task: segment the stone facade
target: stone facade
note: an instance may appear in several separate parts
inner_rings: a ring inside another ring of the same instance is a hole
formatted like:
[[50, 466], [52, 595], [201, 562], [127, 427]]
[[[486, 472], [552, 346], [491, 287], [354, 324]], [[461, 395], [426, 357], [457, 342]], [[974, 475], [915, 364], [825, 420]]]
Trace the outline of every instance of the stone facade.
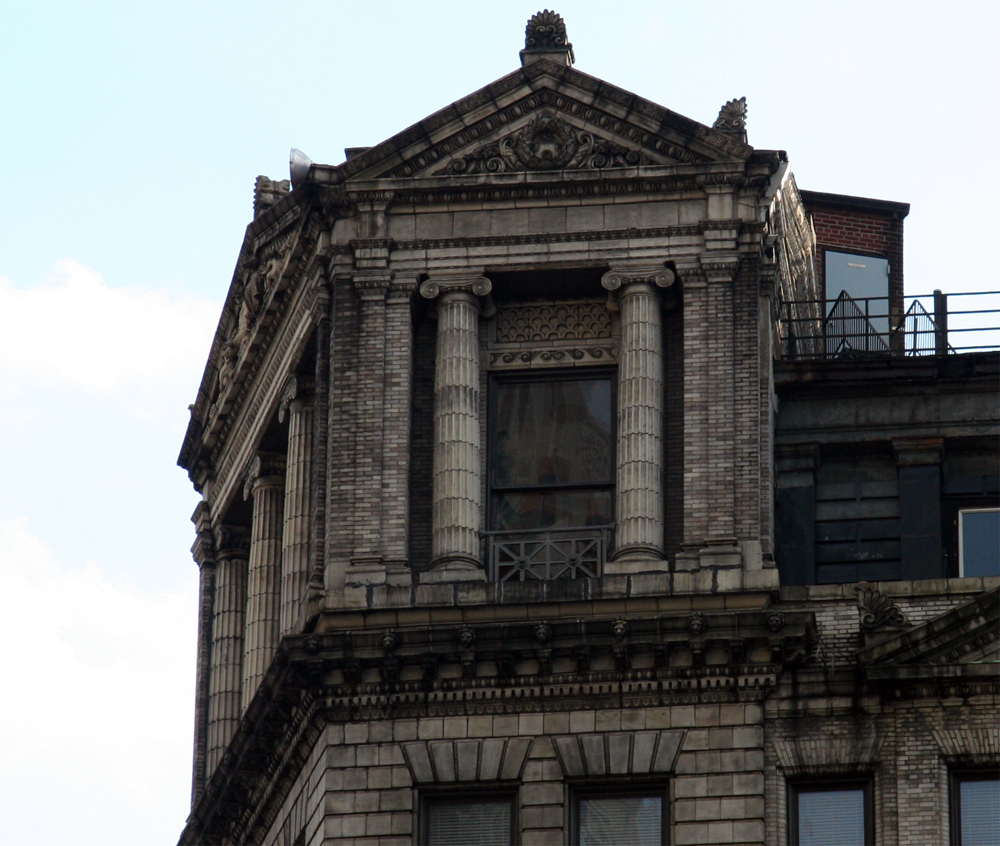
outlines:
[[[747, 144], [745, 99], [729, 101], [709, 128], [576, 70], [562, 18], [545, 11], [530, 20], [521, 68], [375, 147], [351, 150], [341, 166], [296, 163], [291, 184], [258, 178], [257, 199], [179, 460], [204, 498], [195, 514], [201, 582], [193, 805], [181, 844], [400, 846], [426, 842], [435, 807], [490, 797], [511, 809], [511, 843], [575, 844], [587, 798], [640, 795], [658, 801], [662, 843], [755, 845], [786, 843], [797, 790], [835, 784], [864, 786], [874, 843], [940, 846], [953, 831], [952, 778], [998, 766], [997, 577], [960, 578], [944, 518], [953, 508], [997, 506], [996, 355], [788, 361], [789, 328], [823, 321], [822, 273], [810, 204], [878, 216], [874, 201], [798, 193], [784, 154]], [[522, 424], [531, 426], [554, 399], [529, 479], [510, 480], [496, 402], [503, 385], [523, 404]], [[829, 563], [835, 531], [853, 531], [880, 508], [882, 537], [852, 536], [870, 571]]]

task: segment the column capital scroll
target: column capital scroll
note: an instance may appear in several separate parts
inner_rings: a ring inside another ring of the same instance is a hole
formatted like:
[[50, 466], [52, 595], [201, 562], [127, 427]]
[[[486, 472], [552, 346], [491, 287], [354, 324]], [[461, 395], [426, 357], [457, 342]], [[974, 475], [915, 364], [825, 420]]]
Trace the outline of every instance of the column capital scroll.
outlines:
[[455, 293], [469, 293], [480, 297], [488, 295], [492, 289], [492, 282], [487, 277], [470, 275], [457, 277], [435, 277], [424, 281], [419, 288], [421, 296], [431, 300], [442, 294]]
[[635, 283], [651, 285], [662, 288], [667, 288], [674, 284], [676, 276], [672, 269], [661, 267], [654, 268], [617, 271], [613, 270], [606, 273], [602, 276], [601, 283], [604, 288], [610, 291], [615, 291]]
[[284, 422], [290, 405], [294, 400], [305, 401], [312, 401], [313, 379], [307, 376], [296, 374], [287, 379], [283, 388], [279, 402], [278, 417], [279, 422]]
[[283, 486], [285, 481], [285, 456], [279, 453], [259, 452], [250, 461], [247, 468], [243, 492], [244, 499], [249, 499], [255, 488], [265, 485]]
[[250, 538], [250, 530], [243, 526], [223, 524], [215, 527], [213, 531], [216, 555], [219, 560], [230, 559], [247, 559], [249, 554]]

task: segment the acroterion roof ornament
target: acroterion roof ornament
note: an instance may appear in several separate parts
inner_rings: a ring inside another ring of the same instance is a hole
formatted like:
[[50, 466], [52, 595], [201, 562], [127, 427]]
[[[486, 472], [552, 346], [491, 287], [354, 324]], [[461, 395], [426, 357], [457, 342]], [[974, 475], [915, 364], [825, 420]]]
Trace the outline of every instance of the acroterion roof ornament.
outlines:
[[724, 104], [712, 128], [725, 133], [747, 144], [746, 121], [747, 106], [745, 96], [738, 99], [731, 100]]
[[575, 60], [572, 48], [572, 44], [568, 42], [565, 23], [558, 13], [546, 9], [533, 15], [527, 23], [525, 34], [525, 47], [520, 53], [523, 66], [540, 58], [545, 58], [558, 63], [573, 64]]

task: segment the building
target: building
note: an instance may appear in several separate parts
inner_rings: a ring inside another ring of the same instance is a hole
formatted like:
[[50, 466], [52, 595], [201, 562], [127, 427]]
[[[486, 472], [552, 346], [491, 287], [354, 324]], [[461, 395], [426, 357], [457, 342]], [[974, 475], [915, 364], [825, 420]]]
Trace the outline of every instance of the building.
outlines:
[[[797, 844], [927, 844], [997, 842], [998, 738], [998, 353], [961, 348], [948, 301], [905, 298], [902, 274], [904, 204], [798, 191], [785, 154], [748, 145], [745, 100], [727, 102], [710, 128], [576, 70], [562, 18], [546, 10], [529, 20], [520, 68], [373, 148], [352, 149], [337, 167], [293, 155], [291, 184], [258, 178], [253, 213], [179, 460], [204, 498], [194, 515], [201, 593], [193, 803], [181, 844]], [[994, 840], [970, 840], [978, 825]]]

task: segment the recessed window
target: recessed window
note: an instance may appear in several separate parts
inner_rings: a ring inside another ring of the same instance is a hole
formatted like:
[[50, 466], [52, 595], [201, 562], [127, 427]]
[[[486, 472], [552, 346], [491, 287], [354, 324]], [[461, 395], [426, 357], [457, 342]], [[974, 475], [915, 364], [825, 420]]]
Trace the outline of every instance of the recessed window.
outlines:
[[979, 773], [952, 774], [952, 813], [951, 817], [952, 843], [956, 846], [1000, 846], [1000, 776], [995, 772]]
[[871, 809], [871, 789], [868, 783], [823, 783], [790, 785], [789, 794], [789, 846], [872, 846], [874, 842], [874, 828]]
[[583, 846], [662, 846], [666, 843], [665, 796], [663, 790], [606, 793], [582, 793], [576, 796], [574, 843]]
[[1000, 508], [983, 508], [981, 509], [963, 509], [958, 512], [959, 575], [965, 577], [1000, 576]]
[[489, 449], [491, 572], [495, 580], [569, 578], [599, 575], [612, 523], [615, 463], [613, 377], [606, 370], [593, 373], [551, 373], [496, 377], [490, 385]]
[[453, 795], [424, 796], [421, 807], [421, 846], [510, 846], [514, 841], [514, 806], [513, 795]]

